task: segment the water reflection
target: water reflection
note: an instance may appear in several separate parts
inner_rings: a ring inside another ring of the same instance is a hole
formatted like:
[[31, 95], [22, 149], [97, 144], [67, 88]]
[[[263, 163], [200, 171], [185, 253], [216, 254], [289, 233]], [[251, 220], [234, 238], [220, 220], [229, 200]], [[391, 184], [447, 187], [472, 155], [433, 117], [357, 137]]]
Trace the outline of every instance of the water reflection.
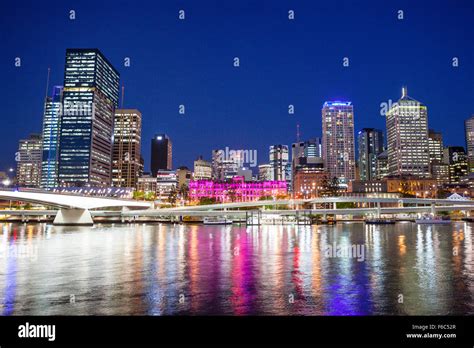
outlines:
[[[55, 227], [44, 224], [0, 224], [0, 302], [2, 315], [99, 315], [174, 315], [178, 314], [271, 315], [348, 315], [405, 314], [413, 315], [474, 314], [474, 280], [471, 224], [463, 223], [435, 226], [424, 226], [411, 223], [381, 226], [352, 223], [332, 226], [224, 226], [141, 224], [97, 225], [93, 227]], [[364, 251], [359, 255], [337, 254], [335, 250]]]

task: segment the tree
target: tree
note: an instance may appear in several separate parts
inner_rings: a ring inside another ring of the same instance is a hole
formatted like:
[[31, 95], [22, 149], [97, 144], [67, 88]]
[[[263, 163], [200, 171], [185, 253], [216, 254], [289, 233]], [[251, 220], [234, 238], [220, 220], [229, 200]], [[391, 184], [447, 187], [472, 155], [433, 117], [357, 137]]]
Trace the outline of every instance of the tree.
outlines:
[[179, 192], [180, 196], [183, 200], [187, 201], [189, 197], [189, 186], [185, 184], [184, 184], [180, 186]]
[[326, 178], [322, 181], [322, 192], [323, 192], [325, 196], [335, 197], [339, 195], [339, 181], [337, 177], [333, 177], [332, 179]]
[[175, 205], [177, 200], [178, 191], [175, 186], [173, 186], [170, 192], [168, 197], [168, 201], [171, 205]]
[[201, 205], [206, 205], [215, 204], [217, 202], [215, 198], [207, 197], [201, 197], [198, 204]]

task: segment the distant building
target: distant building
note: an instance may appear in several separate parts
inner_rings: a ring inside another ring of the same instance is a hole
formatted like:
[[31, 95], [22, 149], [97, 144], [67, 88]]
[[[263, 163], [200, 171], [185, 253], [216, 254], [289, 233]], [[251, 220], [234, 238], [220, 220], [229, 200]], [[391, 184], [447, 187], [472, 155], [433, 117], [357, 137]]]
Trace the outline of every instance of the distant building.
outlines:
[[196, 180], [208, 180], [212, 179], [212, 167], [211, 163], [206, 161], [202, 159], [202, 155], [196, 160], [194, 162], [194, 168], [193, 179]]
[[143, 174], [143, 165], [141, 159], [141, 138], [142, 116], [140, 112], [136, 109], [115, 109], [114, 135], [112, 165], [112, 185], [116, 187], [135, 187], [138, 179]]
[[63, 86], [54, 86], [52, 96], [46, 97], [44, 109], [42, 140], [42, 154], [41, 177], [40, 187], [47, 189], [51, 189], [58, 186], [58, 165], [59, 137], [62, 105], [62, 96]]
[[259, 173], [258, 174], [258, 180], [261, 181], [267, 181], [272, 180], [273, 175], [272, 170], [272, 168], [270, 164], [262, 164], [258, 166]]
[[434, 130], [430, 129], [428, 133], [428, 144], [429, 152], [430, 164], [437, 163], [441, 163], [443, 160], [443, 138], [441, 133], [439, 132], [435, 132]]
[[458, 184], [461, 182], [461, 178], [469, 173], [468, 159], [465, 152], [464, 148], [459, 146], [449, 146], [444, 149], [444, 161], [449, 167], [449, 184]]
[[264, 197], [270, 197], [285, 196], [287, 193], [287, 185], [286, 181], [271, 181], [245, 182], [244, 178], [237, 176], [226, 182], [220, 182], [205, 180], [191, 181], [189, 186], [190, 190], [190, 199], [193, 201], [198, 201], [203, 198], [212, 198], [219, 202], [229, 202], [233, 201], [238, 202], [256, 201]]
[[437, 183], [435, 179], [427, 178], [422, 178], [414, 176], [393, 176], [391, 177], [387, 177], [382, 180], [360, 181], [354, 181], [349, 185], [348, 190], [349, 193], [365, 193], [369, 194], [396, 193], [402, 197], [405, 196], [409, 196], [421, 198], [432, 198], [436, 197], [437, 191]]
[[63, 101], [63, 111], [61, 115], [58, 173], [60, 186], [79, 187], [85, 186], [96, 187], [107, 187], [111, 185], [113, 136], [114, 120], [114, 111], [118, 104], [119, 86], [119, 73], [98, 49], [67, 49], [64, 78]]
[[325, 162], [325, 166], [328, 171], [331, 178], [335, 177], [339, 179], [341, 186], [346, 186], [350, 180], [355, 180], [355, 165], [354, 142], [354, 112], [352, 102], [328, 101], [324, 103], [322, 110], [322, 155]]
[[239, 167], [240, 162], [240, 158], [226, 158], [222, 150], [212, 150], [212, 176], [214, 180], [219, 181], [224, 181], [232, 179], [233, 177], [237, 175], [237, 171]]
[[376, 161], [376, 175], [375, 179], [377, 180], [381, 180], [382, 179], [388, 175], [388, 154], [386, 150], [385, 150], [377, 156]]
[[384, 151], [383, 146], [384, 141], [383, 138], [383, 132], [380, 130], [372, 128], [365, 128], [358, 132], [358, 167], [360, 180], [374, 180], [377, 176], [377, 156], [381, 154]]
[[466, 120], [465, 121], [465, 136], [467, 155], [469, 166], [469, 168], [470, 172], [474, 172], [474, 113], [471, 117]]
[[320, 197], [326, 189], [326, 184], [329, 179], [328, 171], [324, 167], [324, 160], [320, 157], [300, 158], [298, 165], [295, 168], [293, 175], [293, 193], [295, 198], [313, 198]]
[[402, 91], [402, 96], [386, 113], [387, 142], [388, 156], [388, 169], [389, 175], [415, 175], [421, 177], [430, 177], [430, 161], [428, 144], [427, 107], [423, 104], [408, 96], [405, 87]]
[[[271, 169], [272, 176], [272, 180], [279, 181], [288, 181], [289, 177], [288, 169], [289, 159], [289, 151], [287, 145], [272, 145], [269, 149], [269, 162]], [[291, 172], [291, 166], [290, 169]]]
[[172, 170], [172, 143], [170, 138], [165, 134], [158, 134], [153, 137], [151, 144], [151, 172], [152, 176], [156, 176], [158, 170]]
[[37, 188], [40, 186], [42, 161], [42, 137], [38, 134], [31, 134], [28, 139], [23, 139], [19, 141], [18, 151], [15, 156], [17, 163], [17, 185], [21, 187], [26, 187]]
[[440, 186], [445, 184], [449, 184], [449, 166], [448, 164], [435, 162], [431, 166], [431, 168], [432, 178], [436, 180], [439, 187]]
[[177, 188], [179, 189], [183, 187], [184, 186], [189, 186], [190, 179], [191, 181], [192, 179], [192, 173], [190, 169], [184, 166], [181, 166], [183, 167], [179, 167], [176, 171], [177, 183]]
[[251, 169], [242, 167], [237, 169], [237, 176], [243, 177], [245, 181], [252, 181], [253, 175], [253, 173]]
[[178, 182], [177, 177], [176, 171], [168, 170], [158, 170], [156, 177], [157, 183], [156, 194], [156, 198], [163, 201], [168, 199], [172, 191], [177, 189]]
[[157, 178], [154, 176], [149, 175], [151, 174], [143, 174], [142, 176], [138, 178], [137, 183], [137, 191], [141, 191], [145, 193], [151, 193], [156, 194], [157, 190]]

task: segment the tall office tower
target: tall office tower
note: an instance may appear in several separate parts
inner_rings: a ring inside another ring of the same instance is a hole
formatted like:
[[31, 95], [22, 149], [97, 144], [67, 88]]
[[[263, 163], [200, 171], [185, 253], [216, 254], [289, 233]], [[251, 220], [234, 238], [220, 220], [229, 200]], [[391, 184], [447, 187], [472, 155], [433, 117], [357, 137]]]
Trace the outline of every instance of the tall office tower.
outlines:
[[458, 184], [462, 181], [460, 179], [468, 174], [469, 170], [468, 160], [465, 151], [463, 147], [457, 146], [449, 146], [444, 149], [444, 153], [443, 157], [444, 161], [449, 167], [449, 184]]
[[335, 177], [339, 179], [341, 186], [346, 186], [349, 181], [355, 179], [355, 165], [354, 142], [354, 117], [353, 106], [351, 102], [329, 101], [324, 103], [322, 110], [322, 154], [326, 168], [331, 178]]
[[372, 128], [365, 128], [358, 132], [358, 164], [360, 180], [365, 181], [373, 180], [376, 178], [377, 164], [377, 156], [383, 152], [383, 132], [380, 130]]
[[84, 186], [105, 187], [111, 184], [114, 113], [118, 103], [119, 87], [119, 74], [111, 64], [98, 49], [66, 49], [66, 56], [63, 97], [63, 111], [61, 117], [58, 176], [60, 186]]
[[240, 159], [239, 155], [234, 158], [228, 158], [223, 150], [212, 150], [212, 178], [217, 181], [224, 181], [232, 179], [237, 173], [240, 163]]
[[305, 142], [298, 142], [292, 144], [292, 151], [291, 156], [292, 168], [293, 168], [299, 163], [299, 159], [305, 156]]
[[471, 117], [466, 120], [465, 121], [465, 138], [467, 154], [470, 172], [474, 172], [474, 115], [471, 116]]
[[47, 189], [51, 189], [58, 186], [58, 159], [59, 137], [61, 113], [62, 93], [63, 86], [54, 86], [53, 89], [52, 96], [46, 97], [44, 109], [42, 140], [42, 154], [41, 177], [40, 187]]
[[387, 142], [388, 158], [388, 169], [389, 175], [412, 175], [422, 177], [430, 177], [430, 173], [429, 166], [430, 162], [428, 144], [428, 134], [427, 107], [423, 104], [415, 100], [407, 95], [406, 88], [402, 88], [402, 96], [386, 113]]
[[382, 179], [388, 175], [388, 155], [387, 150], [385, 150], [377, 156], [376, 161], [376, 177], [377, 181]]
[[112, 185], [116, 187], [135, 187], [138, 179], [143, 174], [143, 166], [141, 162], [141, 138], [142, 116], [139, 110], [135, 109], [115, 109], [114, 132], [114, 136], [112, 160]]
[[200, 155], [198, 159], [194, 161], [194, 168], [193, 179], [196, 180], [208, 180], [212, 179], [212, 167], [211, 163], [204, 160], [203, 159]]
[[172, 143], [170, 138], [165, 134], [158, 134], [151, 140], [151, 170], [152, 176], [156, 176], [158, 170], [172, 170]]
[[272, 180], [273, 175], [272, 170], [272, 168], [270, 164], [262, 164], [258, 166], [258, 180], [261, 181], [268, 181]]
[[273, 145], [269, 147], [269, 162], [271, 167], [272, 175], [272, 180], [282, 181], [286, 181], [291, 180], [291, 164], [289, 167], [289, 151], [287, 145]]
[[41, 178], [42, 154], [42, 139], [40, 134], [31, 134], [28, 139], [23, 139], [19, 141], [18, 151], [15, 155], [15, 159], [17, 162], [17, 184], [21, 187], [33, 187], [35, 188], [40, 186]]
[[430, 161], [430, 164], [437, 163], [441, 163], [443, 159], [443, 141], [442, 134], [431, 129], [429, 129], [428, 134], [428, 145]]
[[321, 143], [321, 138], [317, 137], [304, 142], [304, 157], [309, 158], [322, 157], [321, 152], [322, 154]]

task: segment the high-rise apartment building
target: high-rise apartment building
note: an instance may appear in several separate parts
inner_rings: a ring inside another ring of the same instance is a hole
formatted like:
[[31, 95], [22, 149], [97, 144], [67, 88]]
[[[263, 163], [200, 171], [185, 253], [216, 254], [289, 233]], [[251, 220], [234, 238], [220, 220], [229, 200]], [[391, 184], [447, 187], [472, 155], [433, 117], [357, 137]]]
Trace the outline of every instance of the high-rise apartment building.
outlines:
[[47, 189], [51, 189], [58, 186], [58, 160], [59, 140], [60, 124], [62, 108], [62, 86], [54, 86], [53, 91], [51, 96], [46, 97], [44, 109], [42, 137], [42, 153], [41, 176], [40, 187]]
[[151, 175], [156, 177], [158, 170], [172, 170], [172, 143], [170, 138], [165, 134], [158, 134], [153, 137], [151, 144]]
[[36, 188], [40, 186], [41, 178], [42, 154], [42, 137], [38, 134], [31, 134], [28, 139], [23, 139], [19, 141], [18, 151], [15, 155], [15, 159], [17, 163], [17, 185], [20, 187], [27, 187]]
[[289, 167], [289, 151], [287, 145], [272, 145], [269, 149], [269, 163], [271, 167], [272, 176], [271, 180], [282, 181], [287, 181], [291, 179], [291, 164]]
[[374, 180], [377, 175], [377, 156], [383, 152], [383, 132], [380, 130], [372, 128], [365, 128], [358, 132], [358, 163], [360, 180], [365, 181]]
[[471, 117], [466, 120], [465, 121], [465, 138], [467, 155], [469, 166], [469, 168], [470, 172], [474, 172], [474, 113]]
[[64, 78], [63, 101], [63, 111], [61, 115], [58, 173], [59, 185], [73, 187], [88, 186], [102, 187], [111, 185], [114, 114], [118, 104], [119, 86], [119, 73], [98, 49], [67, 49]]
[[112, 159], [112, 185], [116, 187], [135, 187], [138, 179], [143, 173], [143, 165], [141, 161], [141, 138], [142, 116], [139, 110], [135, 109], [115, 109], [114, 133], [114, 137]]
[[428, 144], [428, 132], [427, 107], [420, 102], [408, 96], [405, 87], [402, 91], [402, 96], [386, 113], [387, 142], [388, 160], [388, 169], [389, 175], [412, 175], [420, 177], [430, 177], [430, 162]]
[[324, 103], [322, 110], [322, 154], [326, 168], [331, 178], [335, 177], [339, 179], [341, 186], [345, 186], [351, 180], [355, 180], [355, 165], [354, 142], [354, 112], [352, 102], [330, 101]]

